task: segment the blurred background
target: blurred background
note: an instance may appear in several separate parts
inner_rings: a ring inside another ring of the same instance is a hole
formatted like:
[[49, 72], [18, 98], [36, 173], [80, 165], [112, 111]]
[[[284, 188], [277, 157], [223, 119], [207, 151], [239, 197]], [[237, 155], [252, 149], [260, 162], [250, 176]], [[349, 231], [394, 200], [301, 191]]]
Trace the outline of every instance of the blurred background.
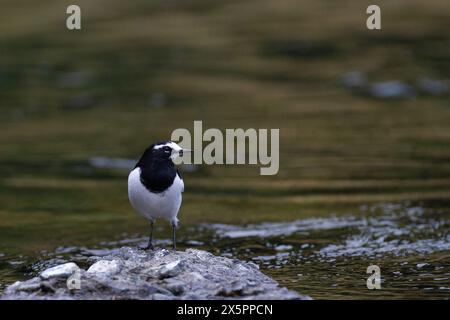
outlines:
[[[372, 32], [365, 27], [370, 0], [192, 1], [76, 1], [81, 8], [82, 31], [69, 31], [66, 27], [66, 8], [73, 2], [50, 0], [35, 1], [1, 0], [0, 11], [0, 290], [15, 280], [29, 278], [44, 267], [62, 260], [85, 261], [86, 257], [115, 246], [145, 241], [148, 223], [132, 211], [127, 198], [127, 170], [150, 143], [168, 139], [175, 128], [193, 129], [193, 120], [202, 120], [204, 128], [280, 128], [280, 170], [277, 176], [259, 176], [259, 166], [199, 166], [183, 167], [186, 189], [180, 216], [180, 248], [195, 246], [219, 254], [253, 261], [283, 285], [318, 298], [449, 298], [450, 136], [450, 3], [441, 0], [377, 1], [381, 8], [382, 30]], [[378, 292], [368, 291], [365, 284], [367, 265], [380, 264], [385, 288]], [[156, 237], [163, 247], [170, 238], [169, 224], [160, 220]]]

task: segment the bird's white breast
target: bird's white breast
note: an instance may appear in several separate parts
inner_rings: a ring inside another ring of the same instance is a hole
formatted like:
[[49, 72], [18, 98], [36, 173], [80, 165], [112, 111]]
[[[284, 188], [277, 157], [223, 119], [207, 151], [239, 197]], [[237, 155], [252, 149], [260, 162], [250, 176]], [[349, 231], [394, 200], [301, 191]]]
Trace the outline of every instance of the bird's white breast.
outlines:
[[181, 204], [184, 185], [183, 181], [177, 174], [172, 185], [166, 190], [160, 193], [154, 193], [147, 190], [140, 180], [140, 168], [136, 168], [129, 174], [128, 181], [128, 194], [131, 205], [137, 212], [149, 219], [164, 218], [176, 224], [178, 220], [177, 215]]

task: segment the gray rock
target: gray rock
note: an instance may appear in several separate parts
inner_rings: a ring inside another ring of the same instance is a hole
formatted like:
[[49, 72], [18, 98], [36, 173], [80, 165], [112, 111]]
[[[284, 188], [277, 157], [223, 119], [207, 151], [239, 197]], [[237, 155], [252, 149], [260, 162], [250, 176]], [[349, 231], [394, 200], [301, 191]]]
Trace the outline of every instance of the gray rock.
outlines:
[[423, 267], [428, 265], [428, 263], [420, 263], [416, 265], [418, 268], [423, 268]]
[[396, 81], [388, 81], [376, 83], [372, 84], [369, 88], [369, 93], [374, 97], [383, 99], [396, 98], [411, 98], [416, 96], [415, 89], [411, 86], [400, 81], [394, 80]]
[[293, 246], [291, 245], [279, 245], [274, 248], [277, 251], [288, 251], [292, 250]]
[[351, 72], [345, 73], [341, 78], [340, 80], [342, 84], [346, 87], [353, 89], [360, 89], [366, 86], [367, 86], [368, 82], [366, 75], [358, 71], [353, 71]]
[[446, 94], [450, 92], [450, 83], [449, 81], [433, 79], [429, 78], [422, 78], [418, 80], [418, 85], [422, 92], [433, 95], [441, 95]]
[[24, 282], [17, 281], [9, 287], [11, 290], [15, 290], [25, 292], [29, 291], [32, 292], [37, 290], [41, 287], [41, 283], [40, 279], [36, 277], [28, 281]]
[[87, 273], [97, 274], [102, 273], [106, 275], [112, 275], [116, 274], [120, 271], [122, 266], [120, 261], [114, 260], [102, 260], [95, 262], [87, 271]]
[[[123, 247], [112, 251], [109, 255], [90, 258], [94, 263], [85, 271], [78, 268], [74, 263], [63, 264], [43, 271], [40, 276], [27, 281], [17, 282], [6, 288], [1, 299], [157, 299], [161, 300], [168, 299], [311, 299], [292, 291], [278, 286], [277, 282], [260, 272], [255, 264], [213, 255], [205, 251], [193, 249], [188, 249], [184, 252], [178, 251], [174, 252], [163, 249], [147, 252], [128, 247]], [[76, 272], [80, 287], [68, 289], [66, 281]]]
[[68, 277], [77, 271], [79, 271], [79, 267], [74, 263], [71, 262], [60, 265], [47, 269], [40, 274], [40, 277], [45, 280], [52, 278], [59, 277]]
[[178, 260], [170, 262], [161, 268], [160, 268], [158, 273], [160, 278], [168, 278], [173, 277], [177, 275], [181, 272], [183, 264], [181, 260]]

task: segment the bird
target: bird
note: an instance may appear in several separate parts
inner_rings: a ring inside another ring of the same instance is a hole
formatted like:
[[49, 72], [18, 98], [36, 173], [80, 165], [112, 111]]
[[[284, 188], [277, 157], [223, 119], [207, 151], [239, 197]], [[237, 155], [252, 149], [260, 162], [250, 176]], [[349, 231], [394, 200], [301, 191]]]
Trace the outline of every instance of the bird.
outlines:
[[149, 220], [150, 224], [150, 232], [147, 246], [140, 249], [149, 250], [153, 250], [153, 231], [155, 220], [160, 218], [168, 220], [172, 226], [173, 250], [176, 250], [176, 231], [178, 224], [178, 214], [182, 201], [182, 194], [184, 191], [184, 183], [181, 175], [175, 166], [173, 160], [179, 157], [183, 156], [184, 152], [192, 152], [188, 149], [184, 149], [172, 141], [164, 141], [152, 144], [145, 150], [128, 177], [128, 195], [131, 206], [135, 211]]

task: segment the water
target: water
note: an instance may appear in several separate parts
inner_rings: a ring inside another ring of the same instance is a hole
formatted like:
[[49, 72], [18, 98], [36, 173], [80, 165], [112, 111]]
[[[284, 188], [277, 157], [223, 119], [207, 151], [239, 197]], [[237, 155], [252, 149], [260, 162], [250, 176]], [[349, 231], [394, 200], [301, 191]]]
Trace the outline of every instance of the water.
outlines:
[[[349, 216], [307, 219], [284, 223], [265, 223], [246, 226], [214, 225], [209, 227], [215, 230], [217, 237], [227, 239], [233, 247], [226, 252], [242, 259], [250, 259], [260, 264], [263, 270], [280, 281], [284, 285], [318, 298], [450, 298], [450, 249], [449, 220], [441, 214], [430, 214], [421, 207], [404, 207], [399, 204], [381, 204], [362, 209], [371, 215], [361, 217]], [[376, 291], [368, 290], [366, 286], [366, 268], [373, 264], [381, 267], [382, 281], [382, 290]], [[247, 246], [241, 244], [246, 237], [253, 237], [253, 244], [246, 240]]]
[[[282, 285], [318, 299], [328, 298], [341, 299], [366, 298], [370, 299], [393, 298], [397, 299], [426, 298], [450, 298], [450, 242], [448, 213], [411, 205], [387, 203], [381, 203], [370, 206], [362, 206], [359, 215], [345, 215], [303, 219], [284, 222], [271, 222], [243, 225], [221, 224], [202, 224], [186, 227], [179, 237], [179, 248], [194, 247], [211, 251], [216, 254], [258, 263], [262, 271], [276, 279]], [[109, 254], [121, 245], [136, 246], [147, 241], [143, 235], [123, 235], [116, 240], [101, 242], [92, 247], [82, 246], [59, 247], [53, 251], [42, 251], [38, 258], [0, 254], [0, 259], [3, 266], [1, 276], [10, 280], [30, 277], [49, 267], [68, 261], [75, 261], [82, 266], [88, 266], [90, 256]], [[366, 286], [367, 275], [366, 270], [369, 265], [378, 265], [381, 270], [381, 290], [368, 290]], [[169, 239], [158, 239], [155, 245], [168, 247], [172, 244]]]
[[[450, 20], [442, 12], [450, 7], [449, 1], [418, 2], [408, 7], [401, 0], [389, 6], [391, 25], [376, 36], [369, 32], [355, 32], [361, 25], [362, 1], [352, 0], [343, 6], [331, 1], [242, 3], [199, 0], [193, 5], [185, 1], [142, 1], [128, 5], [123, 1], [109, 1], [110, 9], [102, 19], [89, 19], [90, 33], [67, 42], [67, 31], [54, 19], [41, 20], [51, 12], [62, 12], [59, 3], [43, 0], [29, 11], [12, 3], [2, 3], [1, 20], [9, 28], [2, 28], [0, 77], [0, 289], [16, 280], [27, 279], [49, 265], [73, 259], [86, 266], [88, 257], [124, 245], [135, 245], [146, 240], [147, 222], [130, 209], [126, 188], [128, 169], [150, 143], [167, 138], [175, 128], [192, 128], [193, 120], [202, 120], [208, 128], [280, 128], [280, 170], [277, 176], [259, 176], [259, 166], [182, 166], [186, 189], [180, 215], [179, 248], [198, 247], [214, 253], [253, 261], [282, 284], [316, 298], [448, 298], [449, 257], [447, 230], [450, 217], [450, 131], [449, 96], [442, 87], [450, 77], [448, 33]], [[418, 93], [413, 100], [402, 94], [396, 99], [373, 98], [365, 87], [389, 81], [409, 85]], [[383, 276], [382, 291], [368, 291], [365, 285], [367, 265], [379, 264]], [[159, 245], [170, 246], [170, 225], [158, 221], [156, 235]], [[423, 28], [407, 28], [412, 20]], [[100, 3], [91, 10], [103, 12]], [[27, 20], [27, 27], [17, 25]]]

